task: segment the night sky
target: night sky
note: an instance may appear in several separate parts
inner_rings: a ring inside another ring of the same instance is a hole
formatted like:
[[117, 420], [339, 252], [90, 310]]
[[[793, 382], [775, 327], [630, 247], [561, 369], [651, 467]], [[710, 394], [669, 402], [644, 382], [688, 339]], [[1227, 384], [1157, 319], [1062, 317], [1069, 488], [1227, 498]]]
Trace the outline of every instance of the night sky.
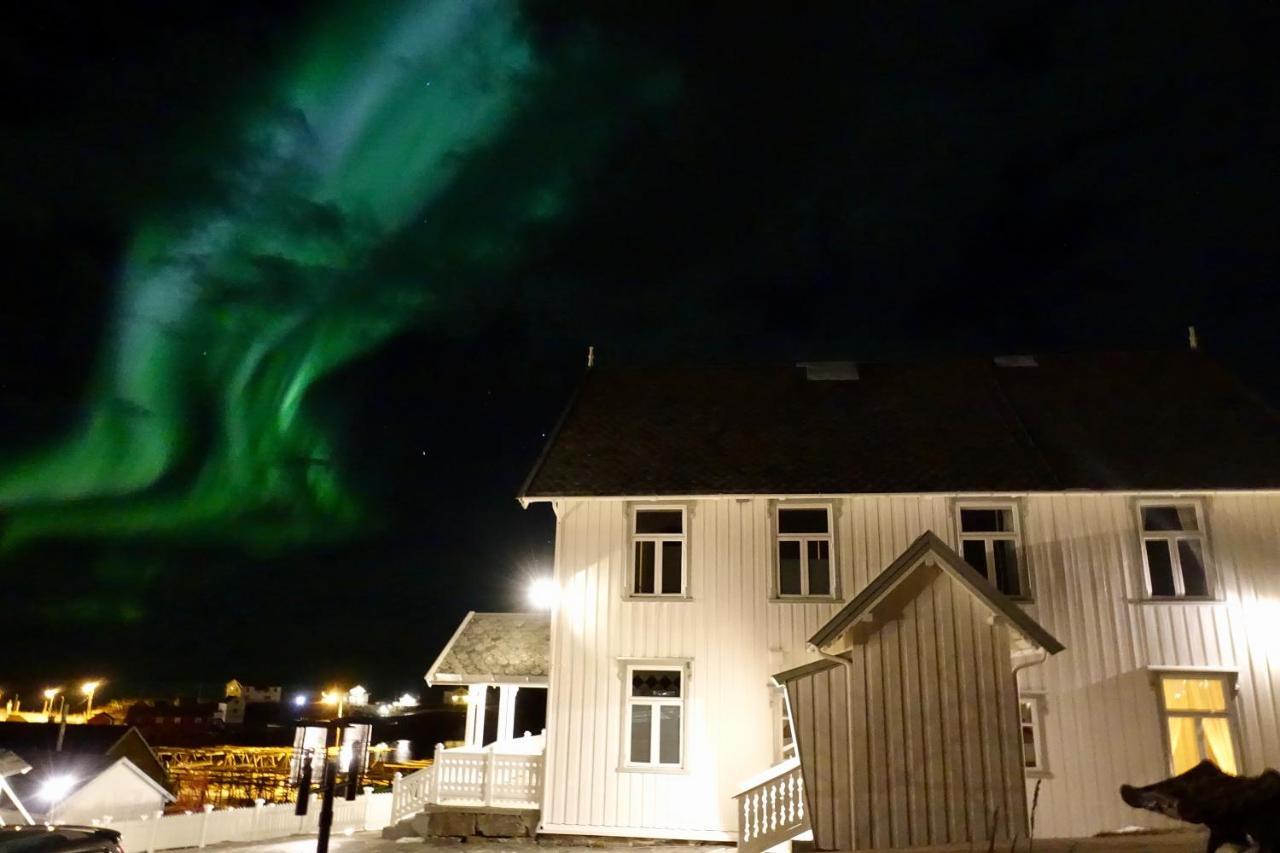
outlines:
[[240, 678], [298, 685], [356, 679], [383, 691], [413, 688], [465, 610], [518, 608], [527, 579], [549, 568], [554, 518], [545, 506], [522, 511], [513, 498], [596, 346], [600, 364], [752, 362], [1182, 346], [1193, 322], [1205, 347], [1274, 399], [1280, 386], [1276, 274], [1280, 266], [1280, 12], [1275, 4], [801, 4], [754, 13], [751, 4], [607, 2], [321, 4], [203, 1], [178, 3], [39, 3], [0, 31], [6, 126], [0, 137], [0, 231], [6, 261], [0, 323], [0, 568], [4, 607], [0, 687], [105, 675], [117, 688]]

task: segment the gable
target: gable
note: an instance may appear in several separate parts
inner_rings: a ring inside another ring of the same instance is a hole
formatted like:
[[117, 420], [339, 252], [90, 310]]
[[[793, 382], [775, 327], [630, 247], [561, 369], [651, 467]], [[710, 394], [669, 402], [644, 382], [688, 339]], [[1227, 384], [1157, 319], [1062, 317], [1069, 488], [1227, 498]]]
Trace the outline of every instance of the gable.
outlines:
[[963, 588], [986, 609], [992, 619], [999, 620], [1026, 644], [1053, 654], [1064, 650], [1062, 644], [984, 577], [970, 566], [932, 531], [927, 531], [919, 537], [809, 640], [811, 645], [824, 650], [839, 641], [858, 644], [874, 633], [939, 578], [945, 577]]

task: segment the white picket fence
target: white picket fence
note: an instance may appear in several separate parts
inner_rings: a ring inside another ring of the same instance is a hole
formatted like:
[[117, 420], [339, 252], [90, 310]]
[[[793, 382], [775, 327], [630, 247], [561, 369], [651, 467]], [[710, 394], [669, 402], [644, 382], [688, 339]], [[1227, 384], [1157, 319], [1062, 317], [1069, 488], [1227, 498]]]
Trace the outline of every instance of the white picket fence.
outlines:
[[437, 744], [432, 765], [403, 777], [397, 774], [393, 784], [392, 823], [417, 813], [430, 804], [464, 806], [540, 809], [543, 777], [545, 736], [526, 733], [524, 737], [495, 743], [483, 748], [462, 747], [449, 749]]
[[[161, 812], [134, 820], [115, 821], [109, 818], [93, 822], [121, 832], [124, 850], [136, 853], [183, 848], [202, 848], [208, 845], [232, 841], [239, 842], [264, 840], [317, 833], [322, 799], [317, 796], [310, 801], [307, 816], [296, 816], [294, 804], [266, 804], [260, 799], [251, 807], [217, 809], [206, 804], [202, 812], [164, 816]], [[332, 832], [339, 833], [349, 830], [377, 830], [391, 824], [393, 793], [374, 794], [367, 786], [363, 795], [350, 802], [340, 797], [335, 799]]]

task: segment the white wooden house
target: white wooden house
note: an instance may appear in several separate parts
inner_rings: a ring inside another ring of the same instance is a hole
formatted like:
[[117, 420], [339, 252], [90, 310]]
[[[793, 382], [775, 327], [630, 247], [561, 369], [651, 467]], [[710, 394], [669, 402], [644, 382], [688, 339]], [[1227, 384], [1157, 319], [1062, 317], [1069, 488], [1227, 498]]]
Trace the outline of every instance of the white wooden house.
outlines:
[[[811, 364], [779, 369], [590, 370], [519, 495], [522, 503], [549, 502], [555, 510], [556, 536], [541, 830], [556, 833], [768, 842], [754, 826], [765, 789], [787, 812], [764, 816], [794, 834], [812, 824], [820, 846], [885, 846], [984, 838], [990, 830], [981, 816], [1004, 804], [1004, 835], [1023, 833], [1027, 806], [1008, 801], [1009, 781], [1040, 787], [1037, 836], [1076, 836], [1164, 819], [1126, 807], [1115, 792], [1122, 782], [1148, 783], [1208, 756], [1230, 771], [1255, 773], [1280, 759], [1280, 418], [1216, 364], [1197, 352], [973, 359], [919, 364]], [[922, 540], [929, 544], [931, 573], [905, 572], [902, 589], [919, 596], [842, 626], [840, 614], [866, 590], [897, 572]], [[788, 710], [787, 692], [816, 689], [819, 671], [832, 700], [837, 679], [846, 691], [844, 723], [806, 736], [813, 706]], [[957, 553], [991, 588], [980, 594], [948, 564]], [[952, 797], [972, 814], [962, 822], [939, 817], [935, 797]], [[934, 719], [970, 733], [953, 745], [926, 724]], [[948, 645], [943, 623], [969, 638]]]

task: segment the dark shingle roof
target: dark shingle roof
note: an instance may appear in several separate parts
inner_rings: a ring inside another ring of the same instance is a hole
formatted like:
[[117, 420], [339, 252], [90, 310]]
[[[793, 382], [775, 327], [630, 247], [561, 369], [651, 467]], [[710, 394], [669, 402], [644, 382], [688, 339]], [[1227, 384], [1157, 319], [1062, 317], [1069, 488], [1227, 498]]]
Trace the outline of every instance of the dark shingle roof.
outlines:
[[433, 683], [481, 683], [522, 682], [545, 683], [549, 669], [549, 613], [481, 613], [471, 612], [464, 619], [457, 632], [427, 673], [426, 680]]
[[1033, 366], [1000, 366], [990, 359], [857, 364], [857, 380], [809, 381], [803, 368], [591, 369], [522, 491], [521, 498], [636, 495], [886, 493], [971, 491], [1152, 490], [1280, 487], [1280, 417], [1214, 361], [1197, 352], [1038, 355]]

